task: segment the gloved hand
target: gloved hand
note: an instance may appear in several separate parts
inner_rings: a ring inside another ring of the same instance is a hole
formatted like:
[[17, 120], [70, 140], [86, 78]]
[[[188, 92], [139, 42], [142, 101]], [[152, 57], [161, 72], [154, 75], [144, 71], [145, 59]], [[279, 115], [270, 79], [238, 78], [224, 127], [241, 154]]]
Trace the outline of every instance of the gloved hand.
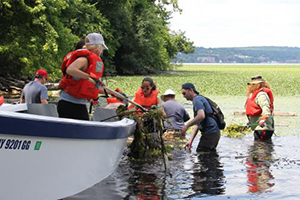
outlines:
[[92, 101], [92, 105], [98, 105], [99, 103], [98, 99], [99, 99], [98, 97], [97, 99], [93, 99]]
[[260, 126], [263, 127], [265, 126], [266, 118], [267, 120], [268, 116], [264, 115], [263, 114], [259, 122]]
[[90, 75], [89, 79], [90, 77], [95, 83], [96, 88], [100, 88], [98, 87], [103, 85], [103, 83], [101, 77], [98, 76], [91, 72]]

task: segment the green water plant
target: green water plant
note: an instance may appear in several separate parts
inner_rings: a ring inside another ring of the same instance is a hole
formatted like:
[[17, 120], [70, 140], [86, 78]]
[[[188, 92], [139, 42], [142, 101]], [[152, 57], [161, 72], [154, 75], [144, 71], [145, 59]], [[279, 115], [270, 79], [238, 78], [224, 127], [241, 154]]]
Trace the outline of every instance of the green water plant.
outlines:
[[223, 135], [227, 137], [235, 138], [239, 138], [244, 137], [244, 135], [248, 132], [250, 132], [250, 127], [246, 126], [247, 125], [235, 124], [231, 124], [225, 128], [222, 132], [222, 136]]

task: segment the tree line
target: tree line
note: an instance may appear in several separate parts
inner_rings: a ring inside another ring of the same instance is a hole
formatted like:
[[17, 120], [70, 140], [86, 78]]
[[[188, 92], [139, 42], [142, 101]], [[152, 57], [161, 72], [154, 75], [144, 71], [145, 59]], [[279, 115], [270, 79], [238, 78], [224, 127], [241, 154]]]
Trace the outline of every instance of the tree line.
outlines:
[[197, 63], [300, 63], [300, 47], [280, 47], [270, 46], [268, 47], [247, 47], [225, 48], [211, 48], [195, 47], [195, 52], [190, 54], [185, 54], [181, 53], [172, 61], [174, 62]]
[[169, 20], [173, 12], [181, 12], [177, 0], [90, 0], [74, 0], [70, 1], [60, 0], [2, 0], [0, 4], [0, 63], [1, 67], [0, 76], [12, 75], [16, 77], [32, 75], [36, 69], [42, 68], [50, 72], [52, 77], [56, 78], [61, 77], [60, 66], [64, 56], [70, 51], [74, 50], [74, 44], [83, 39], [88, 33], [95, 32], [101, 33], [104, 37], [109, 50], [104, 52], [102, 56], [108, 73], [127, 74], [144, 74], [167, 70], [171, 68], [170, 61], [177, 56], [178, 52], [182, 52], [186, 53], [193, 52], [193, 43], [186, 37], [184, 32], [174, 32], [169, 29]]

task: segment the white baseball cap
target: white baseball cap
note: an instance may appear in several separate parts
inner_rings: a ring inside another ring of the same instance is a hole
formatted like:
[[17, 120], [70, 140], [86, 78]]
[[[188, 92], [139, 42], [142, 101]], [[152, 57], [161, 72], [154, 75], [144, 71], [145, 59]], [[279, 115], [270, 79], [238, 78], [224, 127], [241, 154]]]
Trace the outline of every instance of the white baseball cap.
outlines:
[[175, 95], [175, 92], [173, 90], [169, 89], [168, 88], [162, 96], [161, 94], [161, 99], [164, 100], [164, 96], [171, 95]]
[[85, 44], [88, 45], [103, 45], [105, 49], [109, 49], [108, 48], [105, 44], [103, 37], [100, 33], [91, 33], [87, 35], [85, 39]]

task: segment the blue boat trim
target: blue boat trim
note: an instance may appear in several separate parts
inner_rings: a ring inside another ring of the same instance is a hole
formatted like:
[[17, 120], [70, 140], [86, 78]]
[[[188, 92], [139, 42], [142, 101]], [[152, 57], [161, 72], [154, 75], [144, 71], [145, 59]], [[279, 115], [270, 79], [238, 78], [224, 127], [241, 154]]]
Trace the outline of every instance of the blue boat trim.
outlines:
[[64, 123], [63, 121], [59, 122], [40, 120], [27, 119], [14, 117], [0, 116], [0, 134], [21, 135], [25, 136], [48, 137], [64, 138], [85, 139], [117, 139], [126, 138], [133, 134], [133, 132], [135, 129], [136, 123], [129, 124], [124, 126], [112, 126], [88, 125], [88, 126], [75, 123]]

